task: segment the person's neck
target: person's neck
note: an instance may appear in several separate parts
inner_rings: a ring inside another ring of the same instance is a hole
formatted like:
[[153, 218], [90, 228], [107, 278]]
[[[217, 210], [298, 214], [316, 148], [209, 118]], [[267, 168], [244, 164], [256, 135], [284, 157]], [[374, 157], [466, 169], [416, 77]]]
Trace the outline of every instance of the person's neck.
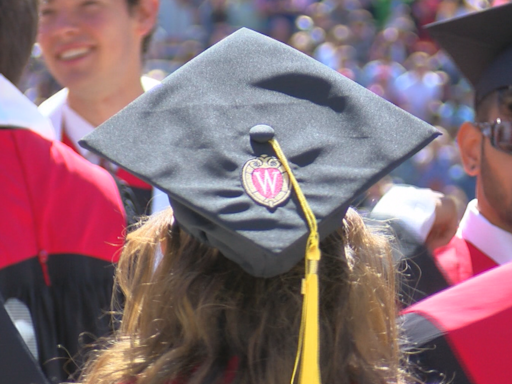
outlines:
[[123, 87], [123, 89], [118, 89], [108, 92], [93, 92], [89, 94], [78, 92], [74, 92], [70, 89], [68, 95], [68, 106], [95, 127], [100, 125], [122, 109], [138, 97], [144, 92], [139, 78], [138, 81], [130, 86]]
[[477, 199], [477, 208], [481, 215], [490, 223], [496, 227], [497, 227], [512, 234], [512, 225], [502, 219], [498, 213], [483, 199]]

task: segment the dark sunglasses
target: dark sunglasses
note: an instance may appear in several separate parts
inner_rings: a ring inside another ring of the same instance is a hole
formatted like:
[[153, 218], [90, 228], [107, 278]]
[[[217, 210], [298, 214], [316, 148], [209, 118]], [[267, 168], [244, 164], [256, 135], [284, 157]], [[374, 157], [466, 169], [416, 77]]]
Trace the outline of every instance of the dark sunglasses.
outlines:
[[480, 129], [483, 135], [489, 138], [492, 146], [497, 149], [508, 154], [512, 154], [512, 121], [503, 121], [499, 118], [494, 122], [490, 122], [474, 123], [474, 125]]

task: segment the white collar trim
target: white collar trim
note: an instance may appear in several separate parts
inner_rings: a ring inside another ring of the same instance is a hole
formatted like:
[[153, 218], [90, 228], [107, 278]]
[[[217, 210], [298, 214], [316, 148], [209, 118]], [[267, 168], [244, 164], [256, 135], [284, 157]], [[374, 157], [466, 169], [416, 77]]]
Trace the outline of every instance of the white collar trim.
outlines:
[[8, 80], [0, 73], [0, 126], [9, 126], [31, 130], [50, 140], [54, 140], [56, 136], [52, 125], [49, 119], [44, 117], [38, 110], [36, 106]]
[[475, 199], [469, 203], [462, 219], [456, 236], [465, 240], [471, 243], [481, 251], [500, 265], [507, 263], [512, 261], [512, 234], [492, 224], [478, 211], [477, 200]]

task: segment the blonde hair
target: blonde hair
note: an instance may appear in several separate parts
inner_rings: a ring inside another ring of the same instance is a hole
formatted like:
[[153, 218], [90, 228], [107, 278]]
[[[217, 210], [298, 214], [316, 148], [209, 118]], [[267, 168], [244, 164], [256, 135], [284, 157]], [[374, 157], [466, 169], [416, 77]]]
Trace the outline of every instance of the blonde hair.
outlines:
[[[189, 384], [222, 383], [229, 360], [236, 357], [238, 366], [232, 383], [289, 384], [297, 349], [302, 299], [300, 290], [304, 269], [303, 263], [299, 263], [287, 273], [268, 279], [252, 277], [215, 249], [206, 246], [183, 232], [176, 223], [172, 224], [172, 213], [167, 211], [149, 220], [129, 235], [116, 272], [116, 283], [125, 296], [124, 310], [120, 327], [113, 339], [88, 363], [81, 380], [90, 384], [117, 383], [162, 384], [178, 379]], [[321, 372], [323, 383], [358, 384], [392, 382], [403, 382], [406, 375], [401, 368], [395, 321], [396, 302], [394, 272], [390, 246], [385, 237], [371, 233], [357, 213], [350, 209], [345, 216], [342, 226], [321, 242], [322, 258], [319, 271], [320, 283]], [[162, 246], [164, 257], [157, 263], [157, 249]]]

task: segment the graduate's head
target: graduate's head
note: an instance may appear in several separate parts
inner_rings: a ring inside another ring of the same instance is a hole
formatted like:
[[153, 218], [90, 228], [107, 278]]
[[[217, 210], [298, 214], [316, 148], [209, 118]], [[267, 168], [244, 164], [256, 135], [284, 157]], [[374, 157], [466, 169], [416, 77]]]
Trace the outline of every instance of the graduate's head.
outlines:
[[431, 35], [452, 58], [462, 73], [471, 83], [475, 92], [475, 122], [466, 122], [460, 127], [457, 138], [464, 167], [468, 174], [476, 177], [476, 193], [480, 212], [493, 224], [512, 233], [512, 175], [510, 171], [512, 164], [512, 71], [510, 67], [512, 60], [512, 31], [507, 25], [512, 15], [512, 4], [506, 4], [457, 18], [433, 24], [427, 27]]
[[[137, 232], [135, 239], [165, 240], [164, 259], [156, 268], [144, 258], [153, 251], [130, 251], [132, 263], [145, 262], [146, 281], [127, 286], [151, 289], [152, 279], [162, 279], [162, 284], [129, 303], [134, 294], [128, 289], [129, 314], [135, 316], [128, 334], [139, 331], [140, 316], [169, 320], [160, 312], [166, 304], [180, 326], [162, 337], [156, 363], [139, 365], [137, 374], [168, 364], [171, 374], [193, 376], [192, 382], [204, 382], [207, 376], [222, 372], [227, 357], [239, 357], [245, 382], [277, 383], [292, 377], [295, 353], [300, 350], [300, 383], [320, 383], [320, 373], [332, 381], [343, 372], [347, 382], [359, 374], [369, 382], [384, 381], [371, 378], [389, 378], [371, 351], [372, 340], [389, 352], [396, 345], [387, 338], [394, 329], [387, 300], [375, 299], [352, 286], [356, 280], [366, 289], [372, 276], [378, 276], [391, 267], [391, 261], [384, 261], [371, 239], [348, 206], [357, 196], [436, 137], [438, 133], [430, 126], [309, 57], [281, 43], [247, 29], [241, 29], [192, 60], [86, 137], [81, 144], [168, 193], [176, 223], [159, 236]], [[358, 346], [352, 326], [360, 316], [372, 323], [368, 310], [372, 305], [384, 307], [387, 315], [376, 316], [388, 331], [371, 326], [357, 336], [368, 349]], [[198, 340], [218, 340], [202, 348], [191, 348], [179, 365], [174, 359], [190, 330]], [[167, 285], [188, 285], [188, 302], [174, 303], [184, 298], [155, 293]], [[206, 329], [187, 318], [199, 319], [211, 309], [213, 321]], [[353, 316], [343, 323], [338, 313], [341, 299]], [[373, 268], [363, 253], [379, 265], [371, 274], [357, 269]], [[141, 299], [159, 314], [141, 310]], [[143, 340], [156, 329], [149, 321]], [[345, 352], [335, 350], [338, 343], [347, 342]], [[376, 294], [385, 284], [369, 289]], [[388, 355], [385, 365], [396, 365]], [[211, 332], [228, 336], [223, 340]], [[366, 304], [350, 305], [362, 299]], [[182, 341], [172, 341], [177, 333]]]
[[8, 80], [15, 84], [19, 82], [24, 68], [30, 56], [37, 32], [37, 0], [0, 0], [0, 73], [4, 75]]
[[73, 92], [92, 92], [98, 87], [121, 88], [128, 77], [140, 76], [143, 54], [149, 42], [149, 38], [155, 26], [160, 0], [40, 0], [40, 22], [38, 38], [48, 69], [60, 84], [69, 88]]

